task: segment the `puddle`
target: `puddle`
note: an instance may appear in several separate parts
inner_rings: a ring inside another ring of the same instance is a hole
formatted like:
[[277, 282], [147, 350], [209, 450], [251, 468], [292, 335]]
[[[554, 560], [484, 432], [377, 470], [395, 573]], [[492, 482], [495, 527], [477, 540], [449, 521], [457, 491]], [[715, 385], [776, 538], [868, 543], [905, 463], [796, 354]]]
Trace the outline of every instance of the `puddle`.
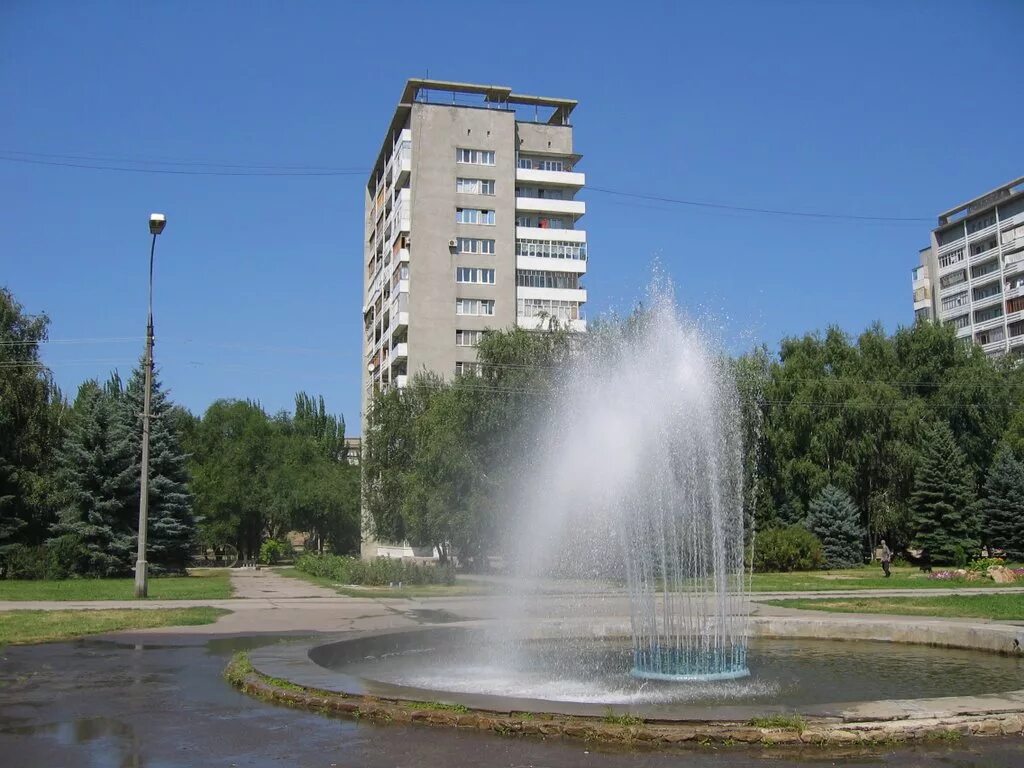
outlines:
[[466, 617], [441, 609], [411, 609], [402, 611], [402, 614], [421, 623], [449, 623], [467, 621]]

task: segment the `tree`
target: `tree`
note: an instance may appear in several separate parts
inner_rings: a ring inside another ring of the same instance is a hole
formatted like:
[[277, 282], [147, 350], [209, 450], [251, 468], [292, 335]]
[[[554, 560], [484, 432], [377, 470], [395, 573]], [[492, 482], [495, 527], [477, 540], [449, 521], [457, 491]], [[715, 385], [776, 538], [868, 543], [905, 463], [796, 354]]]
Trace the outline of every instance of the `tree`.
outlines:
[[137, 511], [127, 503], [132, 494], [132, 484], [126, 470], [130, 464], [129, 447], [115, 397], [95, 381], [86, 381], [80, 388], [73, 406], [73, 426], [60, 452], [60, 470], [58, 476], [62, 486], [64, 503], [52, 531], [55, 537], [76, 536], [84, 550], [83, 566], [88, 574], [99, 576], [121, 576], [129, 574], [134, 563], [135, 539], [132, 518]]
[[1015, 560], [1024, 560], [1024, 464], [1015, 458], [1009, 446], [1003, 445], [997, 452], [988, 473], [984, 487], [984, 496], [981, 502], [982, 534], [988, 546], [1003, 550], [1007, 556]]
[[[155, 372], [152, 381], [148, 486], [147, 562], [157, 571], [183, 572], [189, 561], [196, 543], [197, 528], [192, 508], [193, 500], [189, 489], [190, 477], [185, 453], [177, 429], [180, 421]], [[143, 363], [133, 371], [118, 405], [130, 462], [126, 468], [133, 492], [128, 502], [128, 506], [138, 510], [139, 506], [145, 376]]]
[[276, 428], [259, 404], [251, 401], [217, 400], [207, 409], [193, 436], [191, 465], [196, 509], [201, 519], [202, 538], [207, 545], [219, 551], [232, 546], [243, 559], [256, 559], [264, 535], [267, 510], [270, 506], [267, 478], [272, 466], [273, 456], [272, 451]]
[[853, 501], [846, 492], [835, 486], [830, 485], [823, 489], [811, 504], [806, 521], [807, 528], [821, 541], [826, 566], [830, 568], [839, 568], [852, 567], [863, 563], [865, 533], [860, 521], [860, 515]]
[[65, 406], [62, 396], [54, 384], [49, 371], [39, 360], [39, 345], [46, 340], [49, 320], [45, 314], [29, 315], [8, 289], [0, 286], [0, 558], [7, 548], [18, 543], [37, 545], [47, 537], [53, 519], [50, 480], [56, 461], [55, 449], [62, 437]]
[[979, 548], [975, 516], [972, 507], [975, 497], [973, 476], [949, 426], [944, 421], [937, 421], [924, 431], [911, 502], [916, 533], [912, 545], [922, 550], [922, 561], [927, 565], [963, 565]]

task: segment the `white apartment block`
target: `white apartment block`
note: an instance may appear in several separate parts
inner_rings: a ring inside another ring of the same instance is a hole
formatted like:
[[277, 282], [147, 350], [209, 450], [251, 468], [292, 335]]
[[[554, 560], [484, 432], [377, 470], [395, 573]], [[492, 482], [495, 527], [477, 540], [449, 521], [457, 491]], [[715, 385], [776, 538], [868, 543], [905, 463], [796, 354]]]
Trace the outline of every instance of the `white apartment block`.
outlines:
[[[577, 101], [518, 94], [503, 86], [412, 79], [407, 82], [366, 185], [365, 201], [362, 407], [365, 415], [375, 392], [405, 386], [414, 374], [427, 370], [446, 377], [473, 372], [483, 331], [513, 327], [541, 329], [556, 321], [563, 328], [585, 331], [584, 306], [587, 296], [582, 280], [587, 268], [587, 235], [579, 225], [587, 207], [578, 197], [586, 178], [577, 168], [581, 156], [574, 152], [570, 117]], [[417, 555], [407, 547], [384, 548], [374, 544], [368, 554]]]
[[912, 281], [915, 317], [939, 320], [954, 325], [959, 337], [973, 340], [988, 354], [1021, 353], [1024, 348], [1024, 176], [992, 191], [940, 214], [937, 227], [931, 232], [931, 244], [920, 251], [920, 265], [913, 270]]

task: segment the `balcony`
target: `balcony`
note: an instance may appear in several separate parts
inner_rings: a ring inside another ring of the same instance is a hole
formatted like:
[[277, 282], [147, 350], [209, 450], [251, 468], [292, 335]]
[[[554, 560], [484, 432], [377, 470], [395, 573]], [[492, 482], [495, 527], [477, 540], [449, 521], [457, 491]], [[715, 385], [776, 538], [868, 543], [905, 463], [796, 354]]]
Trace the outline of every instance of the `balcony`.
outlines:
[[573, 272], [583, 275], [587, 270], [587, 261], [578, 259], [569, 259], [528, 256], [516, 256], [516, 269], [547, 271]]
[[402, 342], [395, 345], [392, 349], [391, 355], [393, 360], [406, 359], [408, 358], [408, 342]]
[[538, 227], [522, 227], [516, 226], [516, 238], [521, 239], [544, 240], [557, 240], [576, 243], [586, 243], [586, 231], [573, 229], [558, 229]]
[[[536, 330], [549, 329], [551, 318], [543, 318], [539, 316], [517, 316], [516, 321], [517, 326], [529, 330]], [[569, 320], [557, 319], [559, 327], [577, 332], [582, 332], [586, 331], [586, 321], [582, 319]]]
[[585, 174], [577, 172], [563, 171], [549, 171], [533, 169], [516, 168], [516, 182], [558, 185], [579, 188], [585, 186]]
[[1001, 313], [999, 316], [981, 321], [976, 320], [974, 323], [974, 332], [980, 332], [995, 328], [1001, 328], [1005, 322], [1005, 318]]
[[585, 202], [581, 201], [536, 197], [516, 197], [516, 211], [535, 212], [578, 217], [585, 215]]
[[569, 301], [583, 303], [587, 301], [587, 293], [585, 288], [553, 288], [539, 287], [517, 286], [516, 292], [517, 298], [532, 299], [544, 299]]
[[1005, 338], [980, 345], [986, 354], [991, 355], [1000, 354], [1006, 350], [1006, 341]]
[[405, 374], [401, 374], [396, 376], [394, 380], [394, 384], [397, 388], [401, 389], [407, 387], [408, 376]]

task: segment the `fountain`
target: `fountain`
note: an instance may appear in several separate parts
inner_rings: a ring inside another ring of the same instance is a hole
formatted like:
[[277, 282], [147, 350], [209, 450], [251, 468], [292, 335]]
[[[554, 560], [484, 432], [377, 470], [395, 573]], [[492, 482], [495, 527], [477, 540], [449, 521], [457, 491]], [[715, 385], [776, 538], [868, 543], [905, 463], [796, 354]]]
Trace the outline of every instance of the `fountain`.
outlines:
[[[727, 358], [716, 354], [695, 324], [680, 317], [669, 293], [655, 292], [650, 309], [623, 323], [605, 328], [588, 340], [585, 352], [564, 372], [541, 438], [539, 461], [534, 451], [522, 474], [529, 479], [521, 493], [527, 502], [514, 506], [527, 511], [512, 537], [529, 545], [515, 560], [526, 565], [524, 576], [550, 570], [552, 551], [581, 565], [583, 578], [614, 570], [608, 563], [619, 562], [629, 591], [634, 676], [646, 679], [688, 681], [724, 680], [746, 676], [748, 593], [744, 569], [744, 530], [738, 398]], [[594, 535], [606, 537], [613, 546], [594, 546]]]

